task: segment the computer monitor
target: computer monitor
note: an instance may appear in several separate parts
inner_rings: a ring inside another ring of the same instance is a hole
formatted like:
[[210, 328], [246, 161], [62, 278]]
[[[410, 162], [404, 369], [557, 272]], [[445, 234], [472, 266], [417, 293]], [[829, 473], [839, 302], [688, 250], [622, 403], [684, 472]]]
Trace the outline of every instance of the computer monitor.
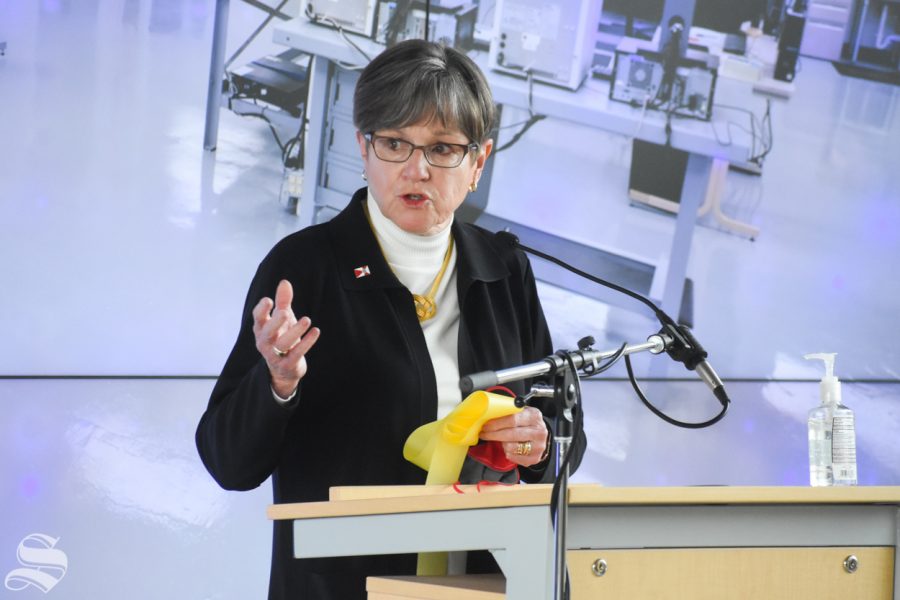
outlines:
[[740, 26], [743, 22], [750, 21], [755, 24], [765, 15], [767, 4], [766, 0], [697, 0], [693, 21], [694, 26], [700, 27], [726, 33], [736, 34], [741, 32]]
[[[741, 24], [746, 21], [756, 22], [765, 15], [768, 4], [767, 0], [697, 0], [693, 18], [693, 25], [726, 33], [739, 33]], [[654, 27], [660, 24], [663, 16], [666, 0], [604, 0], [603, 12], [618, 15], [626, 19], [626, 27], [633, 30], [625, 34], [634, 37], [641, 37], [640, 33], [647, 29], [648, 25]], [[654, 30], [650, 29], [651, 37]]]
[[603, 14], [616, 15], [625, 19], [625, 35], [632, 37], [652, 37], [654, 31], [662, 17], [664, 0], [604, 0], [603, 7]]

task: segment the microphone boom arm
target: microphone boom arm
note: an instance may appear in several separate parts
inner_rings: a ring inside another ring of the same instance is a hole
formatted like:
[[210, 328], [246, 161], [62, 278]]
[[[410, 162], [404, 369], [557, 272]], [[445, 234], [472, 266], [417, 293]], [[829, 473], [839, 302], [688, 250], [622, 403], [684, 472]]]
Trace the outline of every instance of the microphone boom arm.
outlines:
[[[554, 373], [568, 366], [565, 360], [558, 354], [553, 354], [539, 361], [495, 371], [484, 371], [461, 377], [459, 385], [464, 395], [468, 395], [474, 391], [525, 379], [530, 379]], [[571, 357], [576, 369], [580, 369], [588, 365], [594, 365], [619, 353], [626, 355], [647, 351], [653, 354], [661, 354], [673, 340], [668, 335], [662, 334], [655, 334], [650, 336], [646, 342], [625, 346], [624, 350], [620, 348], [600, 351], [591, 348], [566, 352]]]

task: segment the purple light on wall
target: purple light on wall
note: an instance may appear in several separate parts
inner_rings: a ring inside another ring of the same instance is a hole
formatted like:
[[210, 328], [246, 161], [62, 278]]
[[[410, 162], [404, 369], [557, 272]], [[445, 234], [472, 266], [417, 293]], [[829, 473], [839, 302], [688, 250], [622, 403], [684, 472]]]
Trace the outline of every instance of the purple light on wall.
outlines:
[[42, 5], [42, 12], [53, 14], [62, 12], [62, 0], [43, 0]]
[[787, 469], [782, 471], [779, 478], [780, 485], [785, 486], [803, 486], [809, 484], [808, 471], [795, 468], [793, 469]]
[[861, 203], [863, 224], [867, 239], [880, 244], [893, 245], [900, 243], [900, 207], [897, 206], [895, 197], [890, 199], [884, 199]]
[[30, 474], [24, 477], [21, 484], [21, 488], [22, 496], [29, 499], [36, 497], [40, 490], [40, 481], [37, 476]]
[[189, 13], [193, 17], [202, 17], [207, 16], [210, 12], [205, 2], [194, 2], [190, 7]]
[[832, 277], [832, 288], [835, 290], [840, 291], [845, 288], [845, 280], [843, 275], [837, 274]]

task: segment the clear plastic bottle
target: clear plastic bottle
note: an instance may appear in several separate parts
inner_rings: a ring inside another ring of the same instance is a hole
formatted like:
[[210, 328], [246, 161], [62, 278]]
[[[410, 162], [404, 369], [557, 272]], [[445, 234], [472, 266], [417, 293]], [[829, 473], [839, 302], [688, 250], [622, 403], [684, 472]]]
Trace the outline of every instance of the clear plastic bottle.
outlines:
[[809, 470], [810, 486], [830, 486], [834, 484], [832, 465], [832, 407], [823, 404], [809, 411], [808, 424]]
[[820, 383], [821, 404], [809, 412], [808, 427], [810, 485], [815, 486], [846, 485], [857, 485], [857, 479], [855, 421], [853, 412], [841, 403], [841, 389], [840, 382], [833, 372], [835, 353], [820, 353], [805, 355], [805, 359], [824, 360], [826, 372]]

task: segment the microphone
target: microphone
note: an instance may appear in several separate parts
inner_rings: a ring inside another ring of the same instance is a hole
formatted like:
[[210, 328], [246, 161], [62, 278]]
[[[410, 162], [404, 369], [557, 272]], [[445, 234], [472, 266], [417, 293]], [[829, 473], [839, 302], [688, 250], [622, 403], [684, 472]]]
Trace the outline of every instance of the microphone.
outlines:
[[667, 344], [666, 351], [668, 355], [676, 361], [681, 362], [690, 370], [695, 370], [701, 379], [713, 393], [724, 408], [730, 401], [725, 391], [723, 383], [707, 360], [708, 354], [696, 339], [688, 327], [677, 325], [669, 317], [668, 322], [663, 322], [663, 330], [659, 333], [664, 333], [671, 337], [673, 343]]
[[730, 401], [724, 388], [723, 383], [707, 360], [708, 354], [696, 339], [688, 327], [678, 324], [651, 300], [637, 293], [583, 271], [557, 258], [522, 244], [515, 234], [504, 230], [495, 233], [495, 238], [508, 247], [516, 248], [553, 263], [593, 282], [632, 297], [651, 308], [663, 327], [657, 335], [666, 340], [665, 351], [674, 360], [683, 363], [688, 370], [696, 371], [702, 381], [706, 384], [724, 408]]

